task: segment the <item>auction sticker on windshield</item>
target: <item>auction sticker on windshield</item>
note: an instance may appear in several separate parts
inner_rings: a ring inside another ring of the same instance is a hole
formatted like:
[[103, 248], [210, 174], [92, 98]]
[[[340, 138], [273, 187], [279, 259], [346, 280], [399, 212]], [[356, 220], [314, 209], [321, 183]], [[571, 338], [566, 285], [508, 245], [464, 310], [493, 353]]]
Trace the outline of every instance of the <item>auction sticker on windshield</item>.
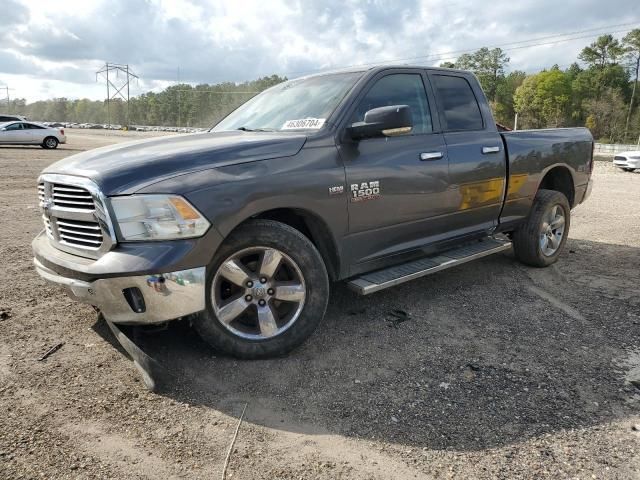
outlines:
[[323, 126], [325, 122], [325, 118], [307, 118], [305, 119], [289, 120], [284, 123], [281, 130], [292, 129], [319, 129]]

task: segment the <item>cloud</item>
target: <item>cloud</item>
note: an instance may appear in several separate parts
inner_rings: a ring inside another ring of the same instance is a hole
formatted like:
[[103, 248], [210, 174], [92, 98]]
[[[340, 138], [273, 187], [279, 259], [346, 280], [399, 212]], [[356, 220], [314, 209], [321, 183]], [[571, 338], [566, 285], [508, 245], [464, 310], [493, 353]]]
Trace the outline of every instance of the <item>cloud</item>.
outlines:
[[[177, 80], [179, 68], [181, 81], [200, 83], [247, 80], [276, 73], [294, 76], [324, 69], [400, 59], [401, 63], [437, 64], [456, 55], [436, 56], [447, 52], [515, 42], [530, 38], [634, 21], [637, 0], [618, 0], [615, 6], [599, 0], [536, 0], [480, 2], [456, 1], [445, 3], [434, 0], [408, 0], [401, 2], [390, 0], [248, 0], [240, 2], [173, 0], [106, 0], [91, 2], [80, 0], [59, 0], [51, 2], [4, 0], [0, 26], [7, 40], [0, 48], [0, 74], [11, 73], [78, 84], [77, 92], [94, 90], [95, 72], [106, 61], [130, 64], [133, 71], [141, 76], [142, 85], [160, 85]], [[532, 70], [555, 64], [567, 65], [574, 61], [580, 49], [590, 42], [590, 38], [532, 48], [507, 50], [513, 68]]]

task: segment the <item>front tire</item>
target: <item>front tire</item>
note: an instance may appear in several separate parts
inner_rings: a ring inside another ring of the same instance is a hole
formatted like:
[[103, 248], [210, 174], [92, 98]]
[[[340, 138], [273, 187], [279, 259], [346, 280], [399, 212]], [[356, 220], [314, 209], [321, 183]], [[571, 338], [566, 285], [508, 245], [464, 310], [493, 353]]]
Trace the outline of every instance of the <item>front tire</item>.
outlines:
[[513, 245], [516, 258], [523, 263], [535, 267], [546, 267], [556, 262], [567, 240], [570, 224], [570, 207], [567, 198], [563, 193], [551, 190], [541, 189], [537, 193], [530, 213], [525, 222], [513, 233]]
[[44, 149], [53, 149], [57, 148], [59, 142], [58, 141], [55, 137], [50, 136], [45, 138], [42, 145]]
[[623, 171], [628, 172], [633, 172], [636, 170], [633, 168], [622, 168]]
[[304, 342], [313, 332], [324, 317], [329, 295], [329, 285], [327, 271], [321, 256], [311, 241], [297, 230], [285, 224], [269, 220], [250, 220], [231, 233], [220, 248], [207, 270], [206, 309], [195, 322], [194, 326], [203, 339], [218, 351], [243, 359], [254, 359], [283, 356]]

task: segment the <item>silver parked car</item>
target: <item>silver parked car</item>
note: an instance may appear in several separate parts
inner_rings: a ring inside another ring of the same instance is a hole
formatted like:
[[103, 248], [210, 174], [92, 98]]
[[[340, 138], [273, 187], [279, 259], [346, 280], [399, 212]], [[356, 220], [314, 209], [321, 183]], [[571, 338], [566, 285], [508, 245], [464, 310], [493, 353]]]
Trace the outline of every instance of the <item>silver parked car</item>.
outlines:
[[640, 149], [635, 151], [628, 151], [619, 153], [614, 156], [613, 163], [615, 166], [630, 172], [636, 169], [640, 169]]
[[23, 145], [38, 145], [48, 149], [55, 149], [61, 143], [66, 143], [66, 137], [62, 128], [55, 128], [47, 127], [38, 123], [22, 121], [0, 123], [0, 145], [4, 144]]

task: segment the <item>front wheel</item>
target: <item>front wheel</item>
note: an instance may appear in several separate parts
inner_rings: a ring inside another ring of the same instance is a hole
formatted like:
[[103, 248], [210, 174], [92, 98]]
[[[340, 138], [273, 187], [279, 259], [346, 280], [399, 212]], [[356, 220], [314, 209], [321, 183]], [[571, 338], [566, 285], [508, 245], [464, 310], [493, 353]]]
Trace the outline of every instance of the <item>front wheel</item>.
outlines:
[[540, 189], [536, 196], [530, 213], [525, 222], [513, 233], [513, 245], [516, 258], [523, 263], [537, 267], [545, 267], [556, 262], [566, 242], [568, 236], [570, 223], [570, 207], [566, 196], [558, 191]]
[[321, 256], [311, 241], [297, 230], [285, 224], [269, 220], [251, 220], [232, 232], [222, 245], [208, 269], [206, 311], [195, 321], [195, 327], [203, 339], [217, 350], [239, 358], [252, 359], [282, 356], [303, 343], [313, 332], [324, 316], [328, 300], [329, 288], [327, 272]]
[[633, 172], [636, 170], [633, 168], [622, 168], [622, 170], [624, 170], [626, 172]]

